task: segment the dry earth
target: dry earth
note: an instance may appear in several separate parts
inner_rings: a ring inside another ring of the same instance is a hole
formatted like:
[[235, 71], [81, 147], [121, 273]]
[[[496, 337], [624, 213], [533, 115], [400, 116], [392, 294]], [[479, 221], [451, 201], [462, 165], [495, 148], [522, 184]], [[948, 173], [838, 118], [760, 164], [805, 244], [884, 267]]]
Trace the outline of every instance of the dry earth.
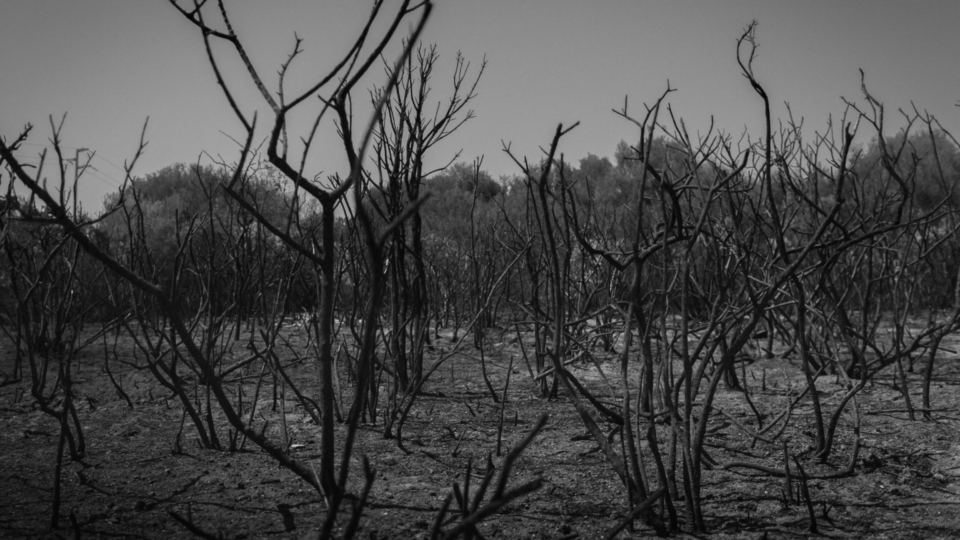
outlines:
[[[181, 454], [172, 451], [181, 420], [178, 405], [153, 382], [149, 373], [113, 363], [113, 372], [133, 401], [132, 409], [119, 397], [102, 370], [103, 352], [91, 348], [83, 358], [75, 377], [88, 451], [82, 463], [64, 462], [62, 528], [49, 531], [53, 474], [58, 428], [56, 421], [33, 407], [27, 381], [0, 386], [0, 538], [167, 538], [192, 536], [170, 513], [188, 517], [211, 536], [226, 538], [315, 538], [323, 513], [318, 495], [256, 448], [230, 453], [200, 449], [187, 426]], [[933, 390], [934, 422], [907, 421], [900, 393], [891, 387], [892, 375], [885, 373], [859, 395], [863, 444], [853, 477], [809, 482], [820, 533], [828, 538], [960, 538], [960, 369], [958, 340], [951, 341], [938, 360]], [[474, 474], [482, 473], [487, 455], [496, 452], [500, 405], [494, 403], [483, 382], [477, 357], [472, 352], [446, 363], [427, 386], [429, 394], [419, 399], [403, 432], [408, 455], [382, 434], [382, 423], [361, 426], [352, 472], [353, 490], [359, 487], [361, 453], [368, 456], [377, 476], [358, 538], [427, 538], [436, 513], [455, 482], [461, 482], [469, 459], [474, 462]], [[567, 401], [538, 399], [515, 339], [492, 340], [486, 363], [493, 387], [502, 391], [510, 358], [516, 359], [503, 415], [503, 453], [520, 442], [541, 414], [550, 414], [549, 423], [516, 463], [511, 486], [541, 476], [545, 486], [479, 527], [485, 538], [600, 538], [626, 514], [624, 490]], [[781, 479], [741, 469], [704, 471], [704, 510], [712, 538], [795, 538], [809, 536], [806, 506], [784, 504]], [[777, 415], [804, 381], [793, 359], [758, 360], [745, 368], [755, 403], [769, 419]], [[709, 453], [716, 462], [746, 461], [782, 468], [782, 447], [760, 442], [753, 449], [740, 427], [718, 412], [712, 417]], [[307, 461], [318, 459], [319, 429], [289, 395], [284, 408], [295, 455]], [[612, 358], [599, 358], [599, 364], [574, 365], [574, 371], [602, 400], [615, 401], [619, 367]], [[802, 455], [813, 443], [810, 399], [798, 406], [785, 436], [791, 453]], [[852, 446], [851, 414], [843, 415], [835, 454], [825, 466], [811, 459], [802, 462], [810, 475], [843, 470]], [[757, 424], [741, 393], [723, 390], [716, 404], [749, 431]], [[826, 411], [832, 413], [843, 389], [831, 375], [817, 380]], [[306, 392], [316, 392], [313, 367], [306, 363], [289, 367]], [[10, 376], [14, 354], [8, 341], [0, 344], [0, 373]], [[653, 531], [638, 523], [633, 532], [625, 531], [618, 538], [653, 536]], [[260, 402], [261, 417], [278, 419], [270, 399]], [[915, 401], [919, 401], [919, 374], [910, 374]], [[268, 432], [280, 438], [280, 421], [273, 421]], [[661, 441], [666, 439], [667, 426], [659, 426]], [[247, 378], [249, 396], [257, 378]]]

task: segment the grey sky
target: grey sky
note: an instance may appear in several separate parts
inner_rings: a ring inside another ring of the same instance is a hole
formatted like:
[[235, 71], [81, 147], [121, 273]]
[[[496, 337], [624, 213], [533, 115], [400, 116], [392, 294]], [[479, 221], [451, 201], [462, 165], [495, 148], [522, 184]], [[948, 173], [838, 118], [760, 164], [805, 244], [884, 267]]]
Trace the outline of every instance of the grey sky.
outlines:
[[[842, 113], [841, 96], [861, 101], [859, 68], [864, 70], [870, 91], [888, 106], [889, 128], [900, 127], [895, 109], [913, 104], [937, 116], [948, 128], [960, 127], [960, 67], [960, 2], [826, 1], [540, 1], [439, 0], [423, 40], [437, 44], [441, 57], [434, 86], [438, 97], [445, 96], [455, 53], [461, 50], [476, 70], [485, 54], [489, 62], [474, 105], [477, 116], [434, 154], [438, 163], [462, 148], [464, 161], [485, 154], [484, 167], [496, 175], [518, 172], [501, 150], [501, 140], [512, 142], [515, 153], [536, 159], [558, 123], [582, 122], [561, 145], [569, 160], [592, 154], [611, 156], [619, 139], [636, 140], [636, 128], [612, 113], [628, 95], [635, 110], [659, 96], [668, 82], [675, 88], [669, 102], [693, 132], [707, 128], [712, 114], [719, 128], [738, 137], [745, 127], [759, 136], [762, 104], [736, 69], [735, 41], [749, 21], [758, 19], [760, 51], [755, 70], [774, 102], [776, 117], [786, 120], [785, 100], [797, 117], [805, 117], [805, 133], [824, 129], [828, 115]], [[81, 186], [84, 205], [93, 210], [123, 176], [119, 168], [134, 152], [144, 120], [149, 116], [147, 151], [134, 172], [142, 175], [178, 161], [194, 162], [203, 150], [233, 161], [240, 130], [213, 78], [198, 32], [164, 0], [2, 0], [0, 14], [0, 135], [12, 139], [27, 122], [35, 124], [30, 143], [19, 155], [32, 162], [51, 136], [47, 116], [69, 113], [63, 134], [66, 148], [86, 147], [97, 150], [96, 168]], [[276, 88], [276, 70], [292, 48], [294, 31], [304, 39], [305, 56], [295, 67], [291, 85], [302, 87], [347, 49], [369, 13], [370, 2], [346, 0], [264, 2], [251, 0], [226, 1], [235, 27], [269, 86]], [[217, 50], [246, 110], [263, 107], [231, 50], [221, 46]], [[321, 153], [311, 163], [311, 173], [335, 173], [343, 166], [338, 156]], [[365, 101], [365, 89], [383, 79], [377, 69], [354, 98]], [[334, 147], [330, 137], [320, 141]]]

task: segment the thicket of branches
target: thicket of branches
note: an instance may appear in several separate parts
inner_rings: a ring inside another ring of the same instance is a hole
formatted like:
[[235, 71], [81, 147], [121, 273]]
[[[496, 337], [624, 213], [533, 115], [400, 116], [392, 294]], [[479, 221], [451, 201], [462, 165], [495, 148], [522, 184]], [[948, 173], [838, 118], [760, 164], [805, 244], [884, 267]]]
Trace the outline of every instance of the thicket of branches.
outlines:
[[[740, 392], [758, 419], [752, 442], [780, 447], [780, 438], [803, 399], [813, 405], [809, 461], [835, 465], [834, 478], [854, 474], [859, 446], [858, 395], [873, 377], [895, 376], [911, 420], [931, 417], [930, 381], [941, 340], [960, 324], [957, 174], [960, 170], [960, 145], [932, 116], [900, 110], [898, 136], [888, 137], [887, 111], [868, 91], [812, 136], [789, 117], [774, 127], [761, 69], [754, 73], [754, 24], [746, 28], [734, 57], [766, 115], [766, 131], [745, 145], [715, 130], [694, 139], [667, 104], [671, 88], [640, 110], [615, 110], [637, 142], [617, 147], [614, 162], [591, 155], [573, 164], [564, 157], [562, 139], [574, 127], [558, 126], [541, 157], [515, 156], [517, 175], [493, 180], [477, 160], [430, 171], [424, 167], [435, 145], [469, 121], [483, 67], [456, 56], [452, 69], [418, 39], [432, 5], [404, 3], [389, 15], [379, 1], [356, 42], [336, 66], [296, 94], [283, 84], [301, 52], [299, 40], [280, 71], [279, 86], [270, 92], [249, 59], [223, 8], [172, 3], [188, 23], [196, 26], [224, 96], [242, 125], [244, 148], [232, 163], [170, 167], [141, 179], [133, 175], [137, 154], [128, 164], [126, 181], [96, 219], [76, 210], [76, 180], [61, 149], [62, 125], [51, 125], [54, 154], [42, 156], [40, 169], [28, 170], [13, 156], [32, 128], [0, 143], [8, 191], [0, 203], [0, 327], [16, 347], [15, 367], [4, 383], [28, 379], [33, 400], [60, 423], [58, 475], [65, 450], [77, 460], [87, 451], [71, 388], [71, 369], [84, 348], [101, 347], [107, 374], [121, 333], [136, 343], [136, 366], [147, 369], [182, 408], [184, 420], [205, 447], [231, 452], [252, 442], [320, 493], [329, 512], [320, 536], [353, 536], [374, 477], [365, 464], [363, 490], [351, 499], [346, 494], [353, 440], [359, 421], [376, 423], [403, 448], [403, 421], [437, 369], [463, 347], [473, 347], [483, 364], [487, 347], [503, 334], [534, 336], [523, 356], [541, 398], [561, 397], [575, 408], [623, 484], [633, 512], [663, 535], [681, 528], [703, 532], [702, 477], [715, 469], [749, 469], [790, 479], [790, 463], [715, 462], [704, 452], [719, 386]], [[290, 392], [317, 424], [321, 435], [320, 468], [316, 470], [292, 456], [284, 429], [267, 429], [253, 414], [267, 392]], [[797, 360], [807, 383], [784, 410], [773, 410], [736, 370], [750, 354]], [[441, 511], [433, 535], [469, 535], [478, 522], [540, 484], [506, 490], [513, 453], [487, 503], [448, 519]], [[567, 368], [572, 362], [619, 361], [621, 376], [617, 406], [598, 400]], [[337, 129], [350, 169], [319, 180], [305, 170], [317, 130]], [[243, 104], [222, 77], [211, 43], [231, 44], [264, 102]], [[291, 322], [306, 328], [320, 389], [317, 395], [301, 391], [287, 372], [287, 361], [305, 354], [285, 340]], [[846, 394], [832, 411], [820, 403], [817, 378], [827, 374], [846, 380]], [[365, 121], [352, 116], [351, 97], [381, 67], [384, 81], [370, 86], [371, 114]], [[401, 23], [414, 23], [397, 60], [382, 60]], [[834, 455], [842, 415], [851, 415], [850, 456]], [[265, 148], [254, 149], [261, 105], [270, 110]], [[287, 134], [292, 113], [314, 118], [305, 133]], [[909, 386], [906, 371], [925, 374], [919, 391]], [[340, 452], [335, 443], [337, 421], [347, 426]], [[375, 20], [388, 19], [383, 35], [369, 34]], [[336, 522], [346, 500], [353, 501], [350, 518]], [[874, 139], [865, 149], [854, 146], [857, 137]], [[612, 424], [620, 439], [609, 437], [603, 425]], [[252, 397], [242, 384], [257, 379]]]

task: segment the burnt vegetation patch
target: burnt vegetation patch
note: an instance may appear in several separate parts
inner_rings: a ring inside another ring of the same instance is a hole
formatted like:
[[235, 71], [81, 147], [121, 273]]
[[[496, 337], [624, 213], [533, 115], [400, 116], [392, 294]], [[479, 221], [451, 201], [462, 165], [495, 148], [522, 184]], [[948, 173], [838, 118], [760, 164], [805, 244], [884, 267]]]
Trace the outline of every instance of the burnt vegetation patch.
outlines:
[[[693, 138], [669, 109], [670, 87], [641, 107], [615, 110], [637, 142], [618, 146], [614, 158], [565, 159], [563, 138], [578, 125], [559, 125], [535, 159], [504, 149], [518, 172], [494, 180], [479, 158], [430, 171], [426, 160], [475, 115], [471, 108], [487, 64], [456, 56], [449, 64], [419, 39], [433, 3], [376, 4], [368, 24], [338, 62], [295, 92], [285, 82], [303, 52], [298, 37], [270, 89], [221, 6], [172, 1], [172, 13], [191, 26], [238, 124], [239, 154], [212, 166], [176, 164], [141, 178], [132, 173], [146, 142], [127, 164], [125, 181], [96, 217], [80, 210], [75, 200], [85, 165], [77, 152], [71, 178], [63, 148], [64, 123], [50, 122], [51, 152], [27, 168], [13, 154], [34, 135], [31, 126], [0, 142], [0, 176], [8, 188], [0, 201], [0, 483], [0, 533], [13, 537], [390, 538], [624, 538], [638, 536], [794, 538], [798, 536], [932, 538], [960, 535], [960, 392], [959, 143], [931, 115], [906, 111], [893, 137], [883, 106], [866, 88], [812, 138], [790, 119], [775, 123], [756, 54], [756, 22], [744, 28], [731, 61], [766, 114], [766, 131], [739, 139], [712, 131]], [[347, 168], [320, 178], [306, 168], [320, 130], [338, 135]], [[240, 60], [246, 87], [222, 74], [223, 65]], [[303, 133], [295, 119], [313, 118]]]

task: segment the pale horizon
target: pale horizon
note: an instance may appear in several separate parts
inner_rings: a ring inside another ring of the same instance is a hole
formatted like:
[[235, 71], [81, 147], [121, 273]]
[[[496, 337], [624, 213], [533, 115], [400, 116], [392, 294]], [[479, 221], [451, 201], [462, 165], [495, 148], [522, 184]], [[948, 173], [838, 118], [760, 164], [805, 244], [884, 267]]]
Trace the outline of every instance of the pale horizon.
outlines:
[[[461, 51], [475, 73], [485, 55], [488, 64], [472, 106], [477, 116], [434, 150], [429, 166], [445, 163], [462, 149], [461, 162], [484, 156], [483, 167], [495, 177], [521, 172], [502, 151], [502, 142], [510, 143], [515, 154], [536, 160], [558, 124], [581, 123], [560, 145], [568, 160], [576, 161], [590, 154], [611, 158], [619, 140], [636, 141], [636, 127], [611, 112], [623, 106], [625, 96], [636, 113], [670, 87], [677, 89], [666, 100], [693, 133], [704, 133], [713, 116], [716, 127], [736, 139], [747, 129], [756, 138], [762, 125], [762, 103], [739, 72], [735, 54], [736, 39], [753, 19], [758, 20], [759, 55], [754, 70], [771, 98], [775, 123], [788, 121], [786, 101], [808, 136], [827, 127], [828, 118], [844, 112], [843, 98], [862, 103], [860, 69], [872, 94], [887, 106], [887, 135], [904, 126], [898, 108], [931, 113], [949, 130], [960, 129], [960, 72], [954, 66], [960, 47], [955, 25], [960, 19], [960, 4], [953, 2], [772, 2], [743, 0], [734, 2], [438, 2], [422, 42], [436, 45], [440, 55], [433, 87], [438, 99], [447, 95], [455, 54]], [[123, 162], [133, 157], [146, 117], [148, 147], [133, 173], [140, 177], [178, 162], [194, 163], [204, 153], [232, 162], [240, 155], [233, 139], [243, 134], [212, 74], [199, 32], [166, 2], [15, 0], [3, 4], [0, 34], [0, 135], [10, 142], [28, 122], [35, 125], [30, 140], [17, 155], [30, 164], [49, 143], [51, 114], [57, 122], [67, 112], [62, 145], [69, 158], [78, 147], [96, 150], [93, 167], [81, 181], [81, 200], [87, 210], [99, 211], [104, 196], [120, 185]], [[340, 0], [327, 2], [227, 2], [234, 26], [269, 88], [276, 91], [276, 72], [293, 45], [295, 31], [306, 49], [289, 83], [296, 90], [321, 75], [350, 45], [364, 23], [371, 3]], [[260, 109], [262, 131], [268, 112], [232, 51], [221, 43], [215, 50], [246, 110]], [[335, 149], [309, 160], [309, 176], [345, 172], [329, 129], [322, 143]], [[367, 99], [366, 90], [383, 81], [382, 70], [373, 69], [353, 95], [357, 103]]]

